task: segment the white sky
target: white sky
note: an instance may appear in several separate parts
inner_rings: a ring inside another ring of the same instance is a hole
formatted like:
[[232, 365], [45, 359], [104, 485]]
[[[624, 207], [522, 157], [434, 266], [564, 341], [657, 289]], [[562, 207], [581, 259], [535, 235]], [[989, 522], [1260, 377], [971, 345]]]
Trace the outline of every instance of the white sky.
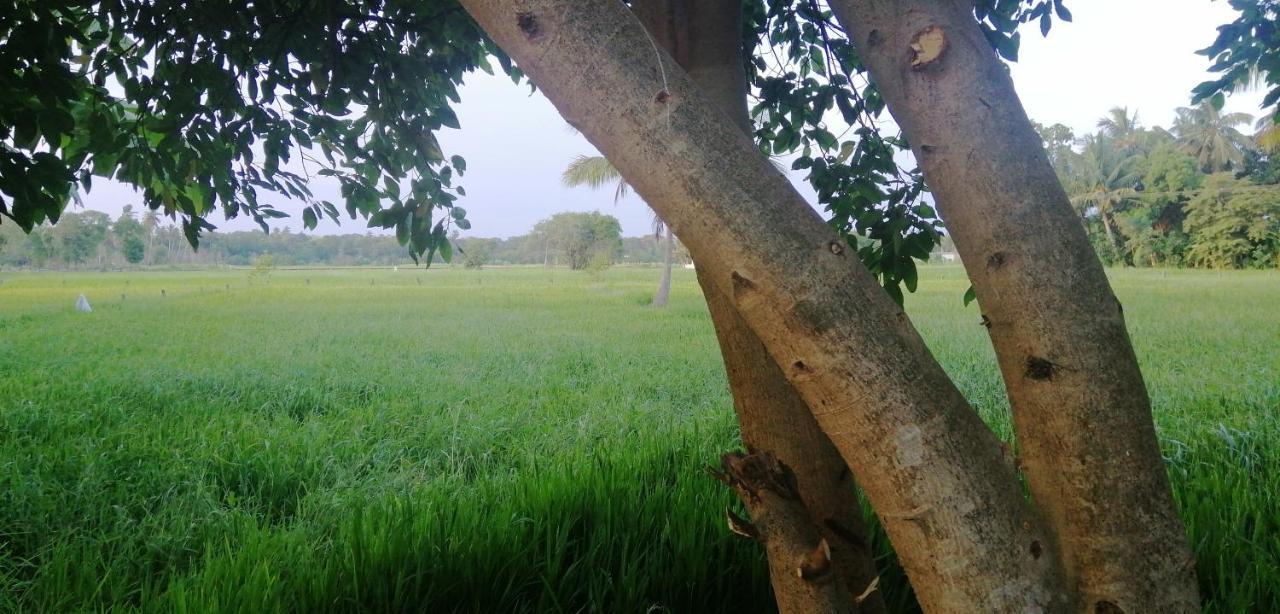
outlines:
[[[1137, 110], [1141, 124], [1170, 126], [1176, 107], [1188, 105], [1191, 88], [1207, 78], [1208, 59], [1193, 53], [1213, 41], [1216, 27], [1235, 18], [1227, 3], [1204, 0], [1066, 0], [1075, 22], [1056, 22], [1046, 40], [1034, 25], [1024, 28], [1019, 61], [1011, 67], [1016, 86], [1030, 117], [1044, 124], [1063, 123], [1080, 135], [1093, 131], [1097, 120], [1115, 105]], [[602, 211], [620, 218], [626, 236], [648, 234], [652, 213], [633, 195], [614, 205], [612, 190], [567, 189], [560, 185], [560, 173], [575, 155], [595, 153], [583, 137], [571, 131], [541, 93], [530, 96], [528, 86], [514, 86], [505, 76], [492, 77], [479, 72], [461, 89], [462, 103], [456, 107], [462, 130], [445, 130], [439, 137], [446, 153], [463, 155], [469, 170], [460, 182], [469, 194], [460, 200], [474, 226], [468, 235], [508, 237], [525, 233], [538, 221], [558, 211]], [[140, 208], [141, 198], [128, 187], [99, 179], [84, 200], [86, 208], [106, 211], [114, 217], [126, 203]], [[1256, 114], [1263, 93], [1252, 92], [1228, 98], [1228, 109]], [[341, 226], [322, 220], [317, 233], [365, 233], [364, 222], [343, 217]], [[296, 216], [275, 224], [301, 229], [298, 206], [271, 197], [262, 200]], [[223, 221], [216, 216], [210, 220], [222, 230], [257, 229], [249, 220]], [[341, 203], [333, 187], [318, 184], [313, 191]], [[792, 179], [803, 185], [801, 175]]]

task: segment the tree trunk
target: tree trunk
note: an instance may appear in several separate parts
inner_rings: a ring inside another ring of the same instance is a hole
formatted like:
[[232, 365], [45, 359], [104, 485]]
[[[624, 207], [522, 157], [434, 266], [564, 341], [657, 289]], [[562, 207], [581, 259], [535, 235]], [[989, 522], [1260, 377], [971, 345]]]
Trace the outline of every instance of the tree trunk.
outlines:
[[628, 8], [614, 0], [462, 0], [462, 4], [560, 110], [620, 171], [629, 183], [673, 228], [712, 282], [729, 299], [806, 402], [876, 508], [924, 607], [936, 611], [1067, 611], [1070, 607], [1056, 556], [1043, 556], [1049, 538], [1038, 516], [1030, 511], [999, 443], [934, 360], [910, 321], [840, 239], [745, 136], [649, 38]]
[[651, 306], [657, 308], [662, 308], [666, 307], [668, 303], [671, 285], [672, 266], [674, 247], [674, 242], [673, 233], [670, 227], [664, 224], [664, 254], [663, 269], [658, 288], [652, 301]]
[[1173, 612], [1199, 609], [1191, 555], [1172, 497], [1153, 426], [1150, 404], [1116, 297], [1017, 97], [1008, 74], [977, 25], [967, 0], [833, 0], [830, 4], [851, 37], [893, 115], [907, 135], [976, 290], [1012, 404], [1023, 467], [1037, 506], [1046, 514], [1059, 543], [1069, 585], [1081, 593], [1082, 606], [1091, 612]]
[[1106, 235], [1110, 243], [1115, 250], [1116, 256], [1123, 259], [1122, 251], [1123, 247], [1119, 238], [1114, 229], [1114, 222], [1109, 212], [1103, 211], [1100, 216]]
[[[700, 268], [696, 271], [718, 339], [743, 440], [748, 450], [763, 452], [779, 460], [795, 479], [798, 498], [745, 496], [744, 501], [757, 525], [769, 558], [773, 588], [781, 613], [830, 611], [832, 603], [867, 614], [884, 612], [883, 596], [874, 588], [877, 576], [868, 535], [849, 470], [800, 397], [729, 300]], [[751, 133], [741, 41], [741, 2], [737, 0], [635, 0], [631, 6], [651, 35], [687, 69], [693, 81], [744, 133]], [[842, 591], [819, 588], [797, 571], [796, 552], [811, 553], [817, 546], [821, 538], [831, 559], [832, 576], [841, 579]], [[793, 521], [791, 527], [780, 524], [782, 517]], [[857, 604], [850, 596], [862, 596]]]

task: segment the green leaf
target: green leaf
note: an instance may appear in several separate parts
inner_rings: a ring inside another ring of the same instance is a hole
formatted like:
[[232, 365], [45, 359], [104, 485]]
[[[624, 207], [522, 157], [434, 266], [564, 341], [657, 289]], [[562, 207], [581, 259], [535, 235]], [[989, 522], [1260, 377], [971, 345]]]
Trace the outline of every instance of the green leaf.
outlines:
[[966, 307], [972, 302], [976, 299], [976, 293], [974, 288], [971, 284], [966, 291], [963, 296], [963, 303]]
[[909, 257], [902, 259], [901, 271], [902, 279], [908, 292], [914, 293], [917, 289], [918, 277], [918, 273], [917, 268], [913, 259]]

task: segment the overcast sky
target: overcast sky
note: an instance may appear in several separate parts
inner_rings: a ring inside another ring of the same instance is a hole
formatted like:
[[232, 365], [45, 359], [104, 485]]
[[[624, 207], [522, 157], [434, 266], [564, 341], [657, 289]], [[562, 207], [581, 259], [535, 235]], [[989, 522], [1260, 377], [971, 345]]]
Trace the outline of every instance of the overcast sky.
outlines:
[[[1208, 59], [1193, 53], [1213, 41], [1216, 27], [1235, 18], [1226, 2], [1203, 0], [1066, 0], [1075, 23], [1055, 22], [1047, 40], [1032, 26], [1024, 29], [1018, 62], [1011, 67], [1018, 92], [1031, 118], [1044, 124], [1063, 123], [1082, 135], [1093, 130], [1097, 120], [1115, 105], [1137, 110], [1142, 126], [1171, 125], [1176, 107], [1188, 105], [1190, 89], [1207, 78]], [[468, 171], [460, 182], [468, 192], [461, 202], [473, 224], [472, 236], [512, 236], [526, 233], [536, 222], [558, 211], [602, 211], [620, 218], [625, 236], [648, 234], [652, 213], [633, 195], [614, 205], [612, 190], [566, 189], [559, 184], [560, 173], [575, 155], [596, 153], [584, 138], [568, 129], [549, 101], [504, 77], [477, 73], [461, 90], [462, 102], [457, 108], [462, 130], [445, 129], [439, 138], [447, 154], [458, 154], [466, 158]], [[125, 186], [98, 179], [84, 199], [86, 208], [106, 211], [114, 217], [125, 204], [140, 205], [141, 198]], [[1228, 99], [1228, 109], [1256, 114], [1263, 93], [1245, 93]], [[364, 223], [344, 218], [341, 227], [325, 220], [316, 231], [322, 234], [364, 232]], [[256, 229], [248, 220], [226, 221], [216, 218], [210, 220], [222, 230]], [[317, 195], [341, 202], [332, 186], [314, 186]], [[273, 199], [264, 200], [296, 215], [299, 207]], [[277, 220], [277, 225], [300, 229], [300, 219]], [[803, 185], [801, 175], [792, 178]]]

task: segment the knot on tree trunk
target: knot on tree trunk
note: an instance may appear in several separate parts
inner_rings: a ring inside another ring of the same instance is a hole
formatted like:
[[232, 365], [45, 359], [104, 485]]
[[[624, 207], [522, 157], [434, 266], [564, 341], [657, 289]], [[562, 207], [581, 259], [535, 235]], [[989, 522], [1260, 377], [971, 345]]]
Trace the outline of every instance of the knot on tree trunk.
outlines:
[[717, 479], [734, 489], [742, 498], [760, 501], [762, 493], [767, 492], [787, 500], [800, 501], [799, 492], [795, 477], [789, 468], [774, 456], [766, 452], [754, 453], [731, 452], [721, 456], [721, 470], [713, 472]]

